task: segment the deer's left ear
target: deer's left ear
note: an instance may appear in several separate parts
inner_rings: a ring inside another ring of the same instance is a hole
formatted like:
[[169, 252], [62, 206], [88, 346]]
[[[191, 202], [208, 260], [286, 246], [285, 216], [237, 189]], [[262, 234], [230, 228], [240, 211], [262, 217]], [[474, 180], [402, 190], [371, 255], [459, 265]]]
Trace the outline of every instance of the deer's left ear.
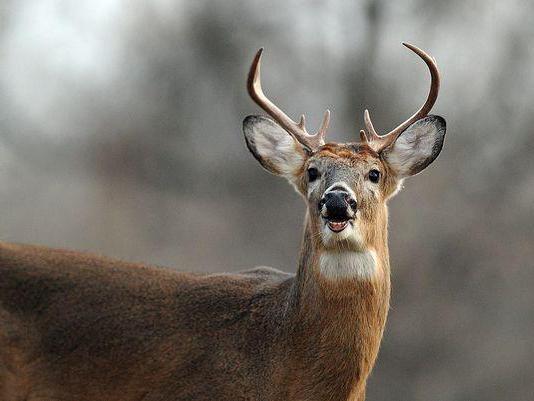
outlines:
[[419, 173], [435, 160], [441, 151], [443, 146], [446, 129], [446, 122], [441, 116], [430, 115], [417, 121], [407, 128], [397, 139], [393, 144], [383, 150], [382, 156], [397, 174], [401, 179]]

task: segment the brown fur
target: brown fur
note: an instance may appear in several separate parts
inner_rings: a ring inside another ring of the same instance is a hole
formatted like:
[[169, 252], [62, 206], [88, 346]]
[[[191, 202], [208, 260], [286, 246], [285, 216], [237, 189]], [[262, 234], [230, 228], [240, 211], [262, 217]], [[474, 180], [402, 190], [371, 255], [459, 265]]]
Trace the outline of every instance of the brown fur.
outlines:
[[346, 283], [342, 286], [320, 281], [313, 266], [302, 265], [296, 277], [266, 267], [239, 274], [195, 275], [172, 270], [131, 264], [73, 252], [22, 245], [2, 244], [0, 248], [0, 399], [5, 400], [258, 400], [344, 400], [363, 391], [365, 381], [375, 359], [387, 309], [389, 282]]
[[319, 256], [325, 250], [317, 235], [319, 217], [308, 209], [297, 275], [260, 267], [243, 273], [200, 275], [118, 261], [75, 252], [24, 245], [0, 244], [0, 399], [4, 401], [26, 400], [89, 401], [141, 400], [148, 401], [223, 400], [364, 401], [366, 382], [376, 359], [387, 315], [390, 293], [389, 258], [387, 244], [387, 199], [395, 190], [398, 181], [388, 171], [388, 167], [371, 148], [353, 144], [341, 145], [327, 144], [308, 159], [292, 181], [304, 196], [306, 167], [310, 162], [325, 163], [337, 170], [350, 169], [356, 190], [369, 166], [379, 166], [385, 177], [377, 187], [378, 193], [361, 200], [361, 229], [366, 247], [377, 253], [377, 273], [368, 280], [349, 279], [333, 280], [321, 276], [318, 265]]

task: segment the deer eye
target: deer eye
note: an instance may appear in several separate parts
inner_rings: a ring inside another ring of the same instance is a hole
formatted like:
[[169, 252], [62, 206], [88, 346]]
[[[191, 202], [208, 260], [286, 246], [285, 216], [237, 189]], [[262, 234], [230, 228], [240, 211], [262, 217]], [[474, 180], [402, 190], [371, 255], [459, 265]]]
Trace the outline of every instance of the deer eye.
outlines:
[[374, 183], [378, 183], [380, 177], [380, 173], [378, 170], [374, 169], [372, 169], [369, 173], [369, 180]]
[[319, 173], [317, 169], [313, 167], [311, 167], [307, 170], [308, 176], [309, 183], [314, 181], [319, 177]]

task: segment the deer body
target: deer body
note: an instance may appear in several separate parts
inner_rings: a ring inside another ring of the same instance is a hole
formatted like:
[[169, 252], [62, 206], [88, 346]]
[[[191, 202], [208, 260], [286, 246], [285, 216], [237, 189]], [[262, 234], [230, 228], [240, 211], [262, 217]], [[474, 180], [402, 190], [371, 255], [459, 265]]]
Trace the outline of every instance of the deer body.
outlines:
[[0, 244], [0, 400], [107, 401], [124, 400], [165, 401], [202, 400], [313, 401], [318, 400], [364, 401], [366, 380], [377, 357], [389, 306], [390, 278], [387, 238], [387, 200], [396, 192], [403, 178], [417, 173], [433, 161], [441, 149], [445, 127], [440, 117], [415, 115], [416, 119], [391, 137], [377, 135], [366, 112], [368, 132], [359, 143], [323, 144], [329, 113], [316, 137], [305, 133], [304, 122], [294, 123], [264, 97], [259, 80], [259, 52], [248, 77], [250, 94], [277, 122], [256, 115], [245, 118], [244, 131], [248, 148], [264, 168], [287, 179], [306, 200], [307, 211], [298, 269], [295, 275], [268, 268], [259, 268], [239, 273], [202, 275], [127, 263], [79, 253], [24, 245]]
[[389, 295], [389, 280], [347, 284], [349, 288], [340, 288], [302, 273], [313, 266], [302, 266], [296, 276], [265, 267], [237, 274], [194, 275], [173, 270], [131, 264], [77, 253], [30, 246], [2, 244], [0, 248], [0, 352], [0, 399], [5, 400], [187, 400], [237, 399], [345, 400], [361, 391], [376, 355], [385, 320]]

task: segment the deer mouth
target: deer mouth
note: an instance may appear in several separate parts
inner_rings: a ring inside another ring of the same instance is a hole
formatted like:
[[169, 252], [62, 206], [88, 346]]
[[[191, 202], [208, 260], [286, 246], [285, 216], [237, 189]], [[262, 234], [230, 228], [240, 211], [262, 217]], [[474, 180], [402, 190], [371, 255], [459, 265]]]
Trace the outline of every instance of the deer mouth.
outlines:
[[327, 227], [332, 231], [336, 233], [338, 233], [342, 231], [348, 226], [351, 221], [350, 219], [343, 220], [333, 219], [326, 219], [325, 218]]

